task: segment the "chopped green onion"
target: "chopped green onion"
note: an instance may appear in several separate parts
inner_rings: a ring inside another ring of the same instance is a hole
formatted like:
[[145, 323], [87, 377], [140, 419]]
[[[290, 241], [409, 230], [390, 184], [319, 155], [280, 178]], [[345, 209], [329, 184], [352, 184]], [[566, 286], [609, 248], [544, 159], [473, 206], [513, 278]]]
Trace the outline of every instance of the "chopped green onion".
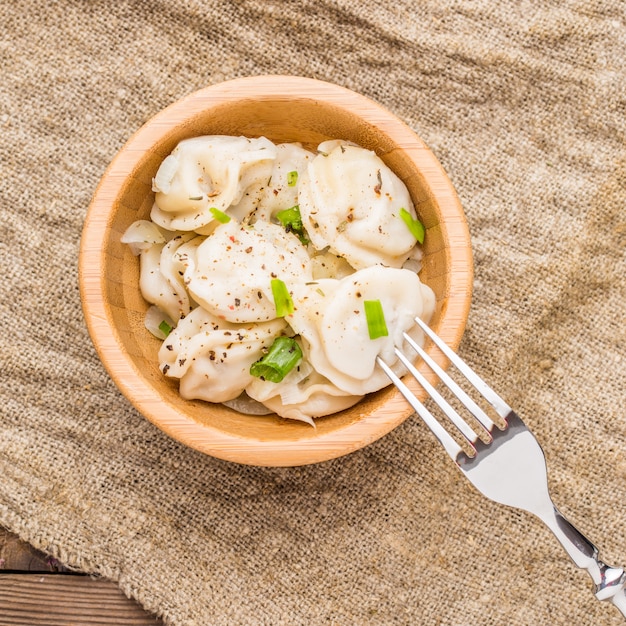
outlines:
[[413, 217], [405, 208], [400, 208], [399, 215], [406, 225], [411, 233], [419, 243], [423, 243], [425, 234], [425, 229], [421, 221]]
[[202, 200], [203, 196], [192, 196], [194, 197], [189, 197], [189, 200], [192, 201], [198, 201]]
[[231, 218], [225, 213], [214, 207], [209, 209], [210, 212], [216, 220], [223, 224], [227, 223], [229, 222]]
[[388, 336], [388, 331], [385, 320], [383, 309], [380, 300], [364, 300], [364, 307], [368, 328], [369, 336], [371, 340], [381, 337]]
[[296, 365], [302, 359], [302, 350], [296, 341], [291, 337], [280, 336], [275, 339], [267, 354], [250, 366], [250, 375], [272, 382], [277, 383], [281, 382], [284, 378]]
[[293, 229], [294, 225], [296, 227], [302, 228], [302, 221], [301, 214], [299, 209], [299, 205], [294, 205], [293, 207], [280, 211], [276, 214], [276, 218], [280, 221], [283, 226], [286, 227], [291, 224]]
[[287, 182], [288, 186], [292, 187], [296, 185], [298, 178], [298, 172], [296, 171], [289, 171], [287, 175]]
[[166, 337], [169, 335], [172, 330], [172, 326], [171, 326], [164, 320], [163, 319], [158, 326], [158, 328], [165, 336]]
[[280, 211], [276, 214], [276, 217], [285, 229], [288, 232], [292, 232], [298, 236], [303, 245], [309, 244], [309, 241], [304, 230], [301, 214], [299, 209], [299, 205], [296, 205], [290, 208]]
[[294, 305], [286, 285], [281, 279], [271, 279], [271, 288], [276, 310], [277, 317], [282, 317], [294, 313]]

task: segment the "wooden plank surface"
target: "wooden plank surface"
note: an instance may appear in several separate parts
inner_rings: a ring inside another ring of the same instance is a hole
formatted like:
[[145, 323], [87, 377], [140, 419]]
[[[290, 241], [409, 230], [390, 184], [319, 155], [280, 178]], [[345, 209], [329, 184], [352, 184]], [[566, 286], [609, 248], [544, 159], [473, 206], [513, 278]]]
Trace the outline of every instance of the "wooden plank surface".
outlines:
[[162, 626], [162, 621], [144, 611], [142, 607], [127, 598], [113, 582], [70, 572], [57, 561], [37, 551], [14, 535], [0, 527], [0, 626], [148, 626]]

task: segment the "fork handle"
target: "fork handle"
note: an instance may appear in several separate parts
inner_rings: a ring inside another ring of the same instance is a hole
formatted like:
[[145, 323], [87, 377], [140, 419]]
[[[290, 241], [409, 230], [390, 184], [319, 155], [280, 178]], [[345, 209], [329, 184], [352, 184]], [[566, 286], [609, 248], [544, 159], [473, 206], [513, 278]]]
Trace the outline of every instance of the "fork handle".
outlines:
[[542, 519], [552, 531], [577, 566], [588, 571], [594, 583], [594, 593], [599, 600], [610, 600], [626, 618], [626, 573], [623, 568], [617, 568], [609, 566], [599, 559], [599, 552], [595, 545], [589, 540], [553, 506], [552, 514], [541, 515]]

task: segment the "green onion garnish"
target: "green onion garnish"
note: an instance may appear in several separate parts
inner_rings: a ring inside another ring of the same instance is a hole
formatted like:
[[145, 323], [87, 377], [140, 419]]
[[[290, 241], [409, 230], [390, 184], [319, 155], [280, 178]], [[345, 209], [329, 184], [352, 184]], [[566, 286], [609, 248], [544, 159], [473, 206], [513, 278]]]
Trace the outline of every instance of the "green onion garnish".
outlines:
[[272, 382], [277, 383], [281, 382], [284, 378], [296, 365], [302, 359], [302, 352], [300, 347], [295, 340], [289, 337], [281, 336], [275, 339], [267, 354], [259, 360], [252, 364], [249, 371], [251, 375]]
[[225, 213], [214, 207], [209, 209], [210, 212], [216, 220], [223, 224], [227, 223], [229, 222], [231, 218]]
[[300, 240], [305, 246], [309, 241], [304, 230], [301, 214], [299, 209], [299, 205], [296, 205], [290, 208], [280, 211], [276, 214], [276, 217], [285, 229], [288, 232], [292, 232], [298, 236]]
[[158, 328], [165, 336], [166, 337], [169, 335], [172, 330], [172, 326], [171, 326], [164, 320], [163, 319], [158, 326]]
[[282, 317], [294, 313], [294, 305], [286, 285], [281, 279], [271, 279], [271, 288], [276, 310], [277, 317]]
[[425, 229], [421, 221], [413, 217], [405, 208], [400, 208], [399, 215], [406, 225], [411, 233], [419, 243], [423, 243], [425, 234]]
[[292, 187], [296, 185], [298, 178], [298, 172], [296, 171], [289, 171], [287, 175], [287, 182], [288, 186]]
[[369, 336], [371, 340], [388, 335], [388, 331], [385, 320], [383, 309], [380, 300], [364, 300], [364, 307], [368, 328]]

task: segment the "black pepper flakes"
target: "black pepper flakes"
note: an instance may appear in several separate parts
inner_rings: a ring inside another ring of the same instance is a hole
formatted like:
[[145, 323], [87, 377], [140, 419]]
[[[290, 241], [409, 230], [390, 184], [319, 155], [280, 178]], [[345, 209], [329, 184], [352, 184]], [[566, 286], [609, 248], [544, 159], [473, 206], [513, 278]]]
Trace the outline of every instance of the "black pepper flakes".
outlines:
[[378, 195], [382, 194], [381, 193], [382, 183], [382, 178], [380, 169], [378, 169], [377, 172], [377, 181], [378, 181], [374, 188], [374, 192]]

